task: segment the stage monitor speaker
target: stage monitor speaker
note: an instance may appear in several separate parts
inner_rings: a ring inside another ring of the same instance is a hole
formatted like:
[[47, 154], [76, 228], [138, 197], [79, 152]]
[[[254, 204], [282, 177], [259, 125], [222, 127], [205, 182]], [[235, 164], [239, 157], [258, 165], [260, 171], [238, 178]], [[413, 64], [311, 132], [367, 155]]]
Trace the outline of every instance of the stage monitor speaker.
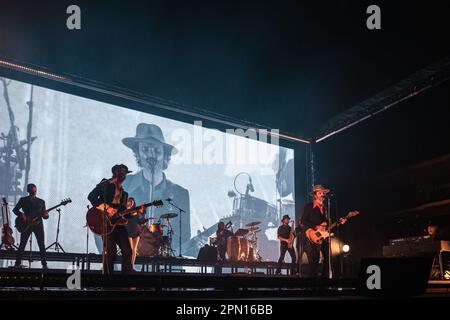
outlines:
[[217, 262], [217, 256], [218, 252], [216, 247], [207, 245], [204, 245], [199, 251], [198, 255], [197, 260], [202, 261], [213, 262]]
[[362, 258], [359, 270], [359, 277], [358, 292], [362, 295], [366, 296], [379, 297], [413, 296], [422, 294], [425, 292], [429, 280], [433, 261], [433, 257], [382, 257], [378, 258]]

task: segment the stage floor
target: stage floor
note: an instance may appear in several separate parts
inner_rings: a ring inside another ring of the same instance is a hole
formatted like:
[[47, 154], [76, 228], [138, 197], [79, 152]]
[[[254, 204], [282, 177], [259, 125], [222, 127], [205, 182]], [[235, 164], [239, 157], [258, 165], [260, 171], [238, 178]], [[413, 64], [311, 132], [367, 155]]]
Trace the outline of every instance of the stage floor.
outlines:
[[[154, 299], [301, 299], [334, 299], [338, 300], [359, 299], [367, 299], [358, 293], [358, 279], [319, 279], [303, 278], [296, 276], [257, 275], [243, 274], [185, 274], [164, 272], [160, 273], [139, 273], [124, 275], [119, 273], [107, 276], [103, 275], [98, 271], [84, 271], [80, 273], [79, 288], [69, 289], [67, 285], [68, 280], [71, 275], [65, 270], [49, 270], [44, 272], [40, 269], [17, 270], [3, 267], [0, 271], [0, 300], [16, 300], [20, 299], [33, 300], [49, 299], [54, 300], [90, 300], [123, 299], [139, 300]], [[429, 281], [427, 291], [415, 298], [450, 299], [450, 281]]]

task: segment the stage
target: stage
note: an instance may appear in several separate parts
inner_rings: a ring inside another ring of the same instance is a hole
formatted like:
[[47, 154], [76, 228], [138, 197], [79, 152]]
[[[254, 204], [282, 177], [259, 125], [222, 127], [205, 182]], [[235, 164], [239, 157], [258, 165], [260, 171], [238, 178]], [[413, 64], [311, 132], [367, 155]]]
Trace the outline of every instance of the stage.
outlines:
[[[59, 300], [77, 300], [130, 299], [253, 299], [272, 299], [276, 298], [291, 299], [355, 299], [368, 298], [358, 293], [358, 279], [319, 279], [303, 278], [296, 276], [277, 276], [241, 274], [185, 274], [165, 272], [147, 273], [137, 273], [129, 275], [116, 274], [105, 276], [98, 271], [87, 271], [81, 272], [80, 289], [67, 289], [67, 282], [70, 275], [64, 270], [49, 270], [45, 272], [39, 269], [23, 270], [4, 269], [0, 270], [0, 281], [2, 285], [0, 292], [0, 299], [13, 300], [21, 299], [38, 300], [46, 299]], [[430, 281], [424, 294], [415, 297], [419, 298], [450, 298], [450, 281]]]
[[[174, 257], [137, 257], [135, 265], [135, 270], [143, 272], [153, 272], [196, 273], [202, 274], [211, 273], [236, 273], [257, 274], [274, 275], [278, 263], [272, 261], [266, 262], [228, 261], [222, 261], [218, 262], [203, 260]], [[48, 262], [66, 263], [68, 267], [72, 266], [84, 271], [93, 271], [96, 265], [99, 270], [102, 259], [102, 255], [98, 254], [51, 252], [46, 252]], [[27, 265], [30, 261], [39, 263], [40, 259], [39, 252], [33, 251], [25, 251], [23, 255], [23, 264]], [[15, 260], [16, 252], [11, 250], [0, 250], [0, 260]], [[289, 267], [289, 263], [282, 263], [282, 272], [288, 272]], [[120, 265], [120, 255], [116, 260], [116, 265]]]
[[[136, 271], [131, 274], [123, 274], [119, 272], [106, 276], [98, 269], [101, 262], [101, 255], [93, 254], [47, 252], [48, 262], [67, 264], [67, 269], [60, 268], [44, 270], [37, 268], [16, 269], [9, 267], [0, 269], [0, 299], [39, 299], [73, 300], [110, 299], [271, 299], [277, 298], [290, 299], [359, 299], [368, 297], [359, 291], [360, 282], [357, 277], [328, 279], [303, 277], [299, 275], [288, 275], [289, 264], [283, 263], [283, 275], [275, 275], [276, 262], [253, 262], [235, 261], [215, 262], [199, 261], [195, 259], [155, 257], [138, 257], [135, 267]], [[425, 293], [416, 297], [450, 298], [450, 281], [444, 280], [438, 281], [429, 281]], [[0, 254], [0, 260], [12, 262], [16, 252], [2, 250]], [[25, 252], [23, 261], [25, 265], [30, 257], [35, 263], [39, 263], [39, 252]], [[120, 265], [120, 257], [117, 258], [116, 265]]]

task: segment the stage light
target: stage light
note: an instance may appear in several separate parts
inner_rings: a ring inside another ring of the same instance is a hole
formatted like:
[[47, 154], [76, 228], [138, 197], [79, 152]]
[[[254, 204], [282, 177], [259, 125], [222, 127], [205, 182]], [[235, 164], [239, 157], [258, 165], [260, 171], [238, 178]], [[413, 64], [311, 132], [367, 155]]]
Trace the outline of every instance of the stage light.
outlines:
[[68, 78], [52, 73], [47, 72], [33, 68], [24, 66], [6, 61], [2, 60], [0, 60], [0, 66], [3, 66], [23, 71], [29, 73], [33, 73], [42, 76], [50, 78], [55, 78], [61, 80], [69, 80]]
[[342, 246], [342, 250], [344, 253], [348, 253], [350, 250], [350, 246], [346, 244]]

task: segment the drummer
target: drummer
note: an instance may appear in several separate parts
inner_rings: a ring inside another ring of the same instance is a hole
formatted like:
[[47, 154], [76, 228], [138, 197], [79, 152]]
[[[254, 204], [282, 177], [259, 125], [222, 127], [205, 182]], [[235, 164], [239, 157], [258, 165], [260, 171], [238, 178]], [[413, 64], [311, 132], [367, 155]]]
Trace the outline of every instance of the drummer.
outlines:
[[[141, 229], [141, 225], [145, 223], [144, 212], [144, 208], [140, 208], [135, 214], [128, 218], [128, 223], [127, 221], [126, 227], [132, 251], [132, 259], [131, 261], [134, 266], [137, 254], [137, 250], [140, 238]], [[127, 201], [126, 207], [129, 209], [136, 207], [135, 199], [131, 196]]]
[[224, 225], [226, 224], [222, 221], [218, 223], [218, 228], [216, 232], [216, 239], [217, 249], [219, 257], [222, 261], [223, 261], [227, 260], [225, 255], [227, 251], [227, 241], [228, 237], [233, 235], [233, 233], [229, 230], [228, 229], [230, 225], [231, 227], [231, 223], [226, 225]]

